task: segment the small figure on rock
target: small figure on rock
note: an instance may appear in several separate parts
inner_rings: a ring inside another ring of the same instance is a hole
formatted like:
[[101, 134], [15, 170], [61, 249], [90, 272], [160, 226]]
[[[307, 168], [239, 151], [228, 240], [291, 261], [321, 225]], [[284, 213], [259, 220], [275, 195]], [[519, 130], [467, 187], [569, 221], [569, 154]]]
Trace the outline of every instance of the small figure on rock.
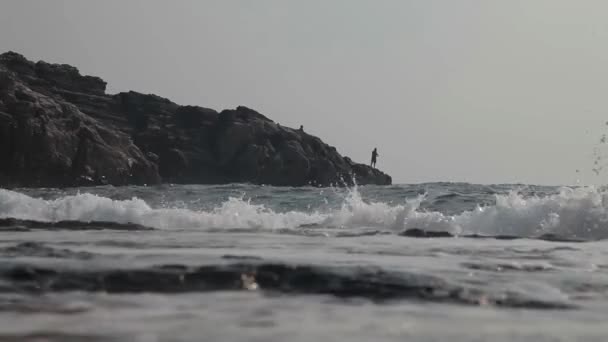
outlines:
[[303, 129], [303, 125], [301, 125], [299, 129], [300, 133], [301, 132], [305, 131]]
[[374, 148], [373, 152], [372, 150], [372, 154], [370, 166], [375, 167], [376, 165], [377, 158], [379, 155], [377, 151], [377, 148]]

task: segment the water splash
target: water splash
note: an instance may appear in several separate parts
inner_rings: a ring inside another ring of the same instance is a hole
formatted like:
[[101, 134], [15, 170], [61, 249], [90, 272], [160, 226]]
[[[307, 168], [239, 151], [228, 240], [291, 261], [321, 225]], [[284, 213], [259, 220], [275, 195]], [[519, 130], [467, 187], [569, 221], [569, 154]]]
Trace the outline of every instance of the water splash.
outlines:
[[423, 210], [419, 207], [428, 196], [422, 195], [404, 199], [403, 204], [396, 205], [379, 201], [364, 200], [356, 186], [347, 191], [339, 208], [321, 212], [317, 210], [299, 210], [279, 212], [260, 204], [254, 204], [242, 197], [231, 197], [211, 210], [198, 211], [182, 208], [153, 208], [142, 199], [116, 200], [88, 193], [66, 196], [53, 200], [46, 200], [0, 188], [0, 216], [51, 222], [63, 220], [94, 221], [108, 221], [122, 223], [134, 223], [162, 229], [300, 229], [311, 226], [335, 229], [368, 228], [397, 232], [407, 229], [416, 228], [432, 231], [445, 231], [455, 234], [482, 234], [495, 235], [499, 234], [531, 237], [543, 234], [556, 234], [566, 237], [588, 239], [599, 239], [608, 238], [608, 191], [594, 187], [578, 188], [563, 188], [556, 194], [541, 196], [525, 196], [514, 190], [506, 194], [496, 196], [494, 205], [478, 206], [472, 210], [449, 216], [439, 211]]

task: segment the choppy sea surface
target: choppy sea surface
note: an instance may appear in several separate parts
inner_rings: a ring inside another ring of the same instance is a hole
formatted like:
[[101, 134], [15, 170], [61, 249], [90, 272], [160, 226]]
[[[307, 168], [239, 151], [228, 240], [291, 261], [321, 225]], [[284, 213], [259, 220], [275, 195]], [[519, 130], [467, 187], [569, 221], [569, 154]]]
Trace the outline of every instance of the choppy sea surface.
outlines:
[[460, 183], [433, 183], [427, 184], [341, 188], [282, 188], [236, 184], [220, 186], [166, 185], [155, 187], [107, 187], [60, 189], [0, 189], [0, 341], [311, 341], [378, 341], [606, 341], [608, 337], [608, 242], [608, 191], [602, 188], [543, 187], [526, 185], [479, 185]]

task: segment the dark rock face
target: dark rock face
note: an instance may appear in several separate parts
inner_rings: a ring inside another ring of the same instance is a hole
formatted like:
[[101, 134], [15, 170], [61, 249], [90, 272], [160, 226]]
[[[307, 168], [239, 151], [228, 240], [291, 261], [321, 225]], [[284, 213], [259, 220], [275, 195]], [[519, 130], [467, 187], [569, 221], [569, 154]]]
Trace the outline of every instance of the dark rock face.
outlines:
[[29, 61], [19, 54], [8, 52], [0, 56], [0, 186], [54, 186], [150, 184], [162, 182], [212, 184], [234, 182], [246, 182], [285, 186], [351, 184], [353, 176], [359, 184], [391, 185], [391, 177], [366, 165], [356, 164], [316, 137], [301, 131], [278, 125], [260, 113], [245, 107], [217, 112], [211, 109], [194, 106], [181, 106], [158, 96], [130, 92], [113, 95], [105, 94], [106, 83], [98, 77], [83, 76], [72, 66]]

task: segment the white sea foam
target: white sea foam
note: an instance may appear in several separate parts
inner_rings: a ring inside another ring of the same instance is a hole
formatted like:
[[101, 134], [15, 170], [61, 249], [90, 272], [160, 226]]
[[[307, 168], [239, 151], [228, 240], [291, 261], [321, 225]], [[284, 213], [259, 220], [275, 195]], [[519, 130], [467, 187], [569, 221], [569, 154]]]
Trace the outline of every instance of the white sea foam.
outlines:
[[402, 205], [390, 205], [386, 203], [364, 201], [355, 187], [346, 196], [340, 209], [324, 213], [292, 211], [281, 213], [239, 198], [231, 198], [211, 211], [194, 211], [186, 209], [159, 209], [150, 207], [145, 201], [136, 198], [120, 201], [86, 193], [49, 200], [34, 198], [11, 190], [0, 189], [0, 217], [10, 217], [43, 221], [58, 221], [63, 220], [129, 222], [163, 229], [184, 228], [240, 228], [267, 229], [294, 228], [313, 224], [330, 228], [356, 228], [361, 227], [399, 231], [411, 228], [457, 233], [504, 234], [522, 236], [536, 236], [547, 233], [557, 234], [567, 237], [590, 238], [608, 238], [608, 193], [594, 188], [562, 188], [558, 194], [542, 197], [524, 197], [514, 191], [506, 195], [496, 195], [496, 205], [481, 207], [453, 216], [431, 211], [423, 211], [418, 209], [425, 196], [405, 200]]
[[87, 193], [64, 197], [54, 200], [46, 200], [30, 197], [26, 195], [8, 190], [0, 189], [0, 217], [10, 217], [48, 222], [52, 222], [65, 220], [90, 221], [108, 221], [122, 223], [135, 223], [157, 228], [288, 228], [317, 222], [322, 218], [300, 212], [277, 213], [267, 209], [262, 205], [255, 205], [238, 198], [231, 198], [210, 212], [181, 209], [153, 209], [144, 201], [137, 198], [119, 201]]

